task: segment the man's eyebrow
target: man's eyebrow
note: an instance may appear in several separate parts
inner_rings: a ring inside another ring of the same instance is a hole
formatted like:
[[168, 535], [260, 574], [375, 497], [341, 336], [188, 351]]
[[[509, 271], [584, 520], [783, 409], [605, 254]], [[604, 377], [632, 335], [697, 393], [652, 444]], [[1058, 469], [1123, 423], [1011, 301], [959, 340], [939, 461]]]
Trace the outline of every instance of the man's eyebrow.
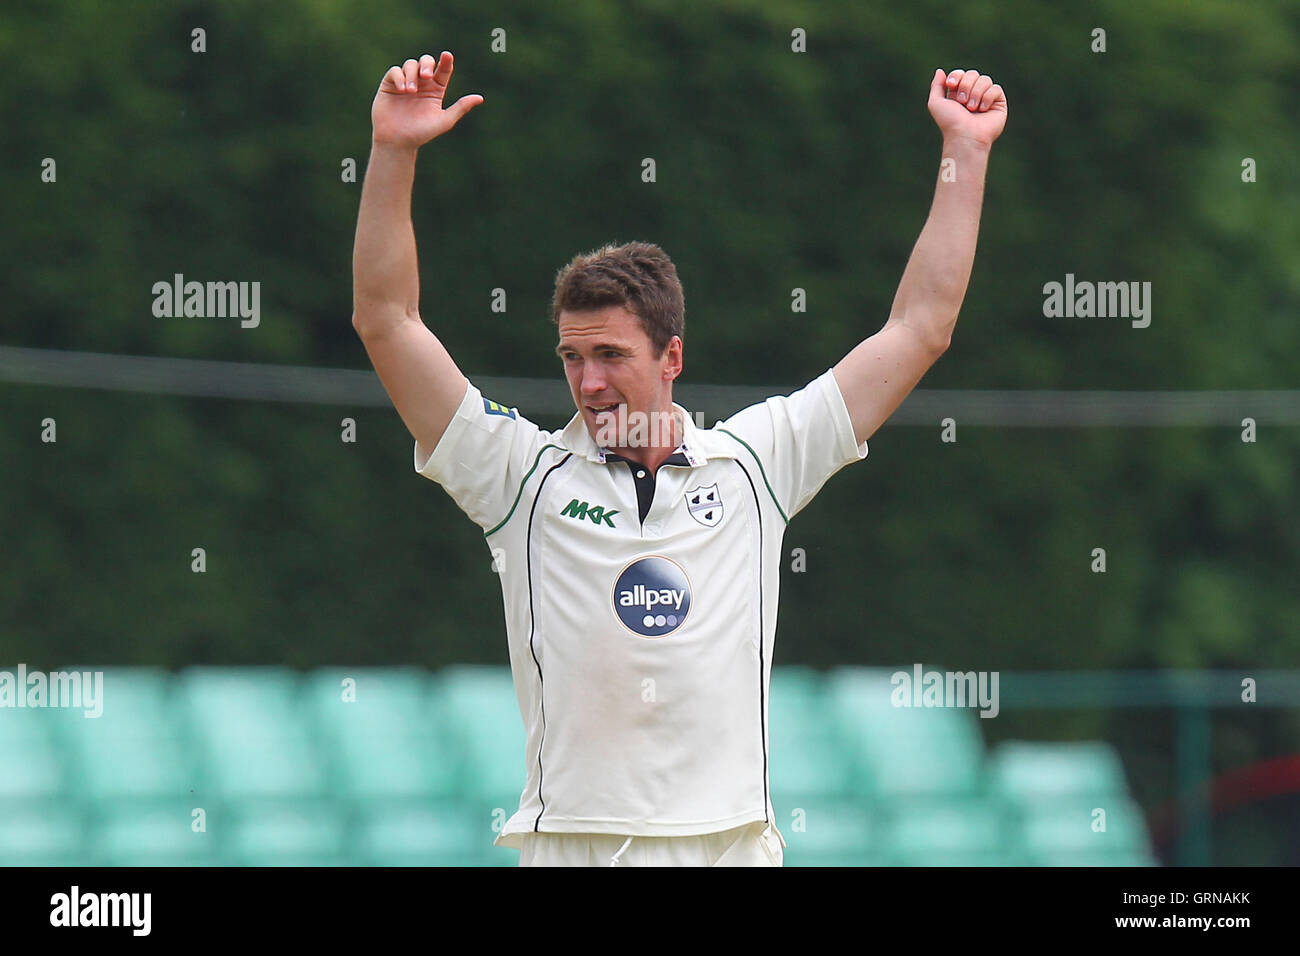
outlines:
[[[623, 345], [615, 343], [597, 343], [590, 348], [594, 352], [598, 352], [604, 350], [613, 350], [621, 353], [625, 353], [629, 350]], [[576, 352], [579, 350], [571, 345], [561, 342], [555, 349], [556, 354], [561, 356], [566, 352]]]

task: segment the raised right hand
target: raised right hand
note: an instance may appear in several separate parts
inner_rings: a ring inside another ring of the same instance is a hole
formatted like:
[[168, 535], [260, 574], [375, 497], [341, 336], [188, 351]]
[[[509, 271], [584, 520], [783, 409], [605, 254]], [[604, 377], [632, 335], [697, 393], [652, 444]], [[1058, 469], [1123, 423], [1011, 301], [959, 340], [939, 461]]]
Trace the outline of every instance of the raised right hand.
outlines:
[[479, 93], [463, 96], [448, 108], [443, 108], [443, 101], [454, 67], [454, 58], [450, 52], [443, 51], [437, 61], [427, 53], [418, 60], [409, 59], [400, 67], [394, 66], [385, 74], [372, 105], [373, 141], [378, 144], [417, 148], [451, 129], [471, 109], [485, 100]]

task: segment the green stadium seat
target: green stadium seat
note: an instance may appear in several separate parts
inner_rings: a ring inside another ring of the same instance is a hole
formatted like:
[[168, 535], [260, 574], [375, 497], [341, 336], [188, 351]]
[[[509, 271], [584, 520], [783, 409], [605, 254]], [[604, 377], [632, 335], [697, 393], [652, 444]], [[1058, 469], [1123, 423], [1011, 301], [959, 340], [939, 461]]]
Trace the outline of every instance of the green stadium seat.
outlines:
[[177, 677], [176, 691], [186, 715], [196, 729], [204, 733], [216, 726], [231, 736], [252, 737], [285, 733], [288, 728], [297, 729], [300, 718], [299, 707], [300, 677], [293, 670], [277, 667], [196, 667], [184, 670]]
[[207, 865], [213, 860], [213, 849], [216, 839], [211, 832], [195, 832], [193, 828], [195, 803], [188, 801], [153, 802], [141, 807], [121, 803], [105, 808], [93, 816], [92, 851], [96, 866], [192, 866]]
[[[1021, 807], [1018, 819], [1026, 848], [1033, 865], [1065, 865], [1086, 866], [1109, 865], [1155, 865], [1148, 829], [1140, 808], [1126, 795], [1110, 794], [1093, 799], [1062, 797]], [[1097, 829], [1102, 819], [1097, 810], [1104, 810], [1105, 831]]]
[[[307, 676], [304, 691], [305, 710], [314, 720], [322, 753], [329, 757], [333, 793], [358, 800], [382, 798], [448, 798], [457, 792], [464, 774], [462, 753], [441, 725], [441, 716], [432, 705], [429, 673], [414, 669], [357, 669], [324, 669]], [[341, 691], [344, 679], [354, 680], [355, 700], [344, 700]]]
[[67, 717], [68, 711], [42, 708], [16, 708], [0, 707], [0, 805], [12, 800], [36, 800], [56, 797], [64, 791], [65, 773], [54, 730], [56, 723]]
[[262, 798], [297, 800], [324, 794], [326, 773], [308, 717], [303, 710], [297, 674], [282, 668], [192, 668], [177, 677], [179, 703], [197, 746], [201, 785], [197, 790], [200, 802], [213, 799], [238, 801]]
[[994, 748], [989, 761], [990, 785], [1009, 798], [1018, 801], [1039, 801], [1068, 796], [1126, 794], [1128, 789], [1121, 761], [1115, 749], [1106, 742], [1049, 743], [1007, 741]]
[[87, 733], [75, 746], [71, 754], [74, 775], [85, 789], [87, 798], [101, 803], [112, 800], [166, 799], [183, 796], [196, 788], [197, 779], [181, 741], [173, 737], [117, 739], [108, 734], [96, 734], [97, 728], [88, 728]]
[[369, 802], [362, 807], [353, 836], [353, 854], [363, 866], [478, 866], [488, 861], [486, 852], [494, 837], [489, 822], [459, 802], [420, 803], [402, 802]]
[[275, 802], [252, 801], [233, 806], [214, 821], [209, 821], [209, 832], [218, 836], [221, 864], [239, 866], [329, 866], [354, 865], [356, 861], [347, 852], [347, 813], [339, 807], [324, 801], [311, 801], [298, 805]]
[[59, 724], [60, 731], [78, 730], [84, 724], [113, 725], [119, 734], [125, 736], [165, 735], [176, 732], [168, 726], [173, 719], [171, 699], [172, 675], [168, 671], [157, 668], [104, 668], [97, 666], [67, 667], [67, 671], [100, 671], [103, 675], [97, 717], [85, 717], [82, 711], [71, 709], [66, 712], [75, 716]]
[[769, 770], [771, 794], [779, 828], [786, 842], [784, 861], [785, 866], [867, 866], [879, 864], [875, 817], [858, 792], [863, 770], [855, 765], [855, 754], [841, 737], [832, 707], [828, 682], [818, 671], [802, 667], [773, 668], [769, 704]]
[[359, 668], [324, 668], [313, 671], [303, 679], [303, 693], [307, 708], [313, 713], [319, 727], [335, 735], [356, 734], [375, 736], [391, 733], [432, 733], [437, 729], [432, 722], [438, 715], [432, 711], [429, 698], [431, 674], [418, 668]]
[[778, 828], [785, 839], [784, 866], [873, 866], [881, 863], [877, 820], [872, 812], [860, 803], [810, 795], [796, 804], [776, 807], [778, 818]]
[[910, 800], [893, 805], [887, 818], [885, 842], [890, 863], [902, 866], [983, 866], [1019, 865], [1025, 862], [1017, 850], [1009, 830], [1006, 809], [998, 800], [975, 798]]
[[0, 804], [0, 867], [49, 866], [84, 866], [91, 862], [85, 853], [83, 820], [78, 807], [71, 802], [44, 800], [38, 803], [16, 802]]
[[808, 668], [778, 668], [773, 670], [769, 702], [769, 777], [773, 801], [799, 800], [806, 795], [852, 795], [856, 772], [850, 754], [839, 736], [829, 710], [829, 704], [820, 675]]
[[465, 755], [464, 798], [476, 812], [490, 817], [498, 810], [504, 810], [508, 817], [516, 809], [525, 784], [525, 734], [510, 672], [507, 668], [475, 666], [456, 666], [443, 670], [438, 677], [435, 694], [438, 709], [456, 744]]
[[833, 797], [852, 796], [852, 784], [855, 775], [853, 766], [844, 748], [832, 738], [815, 734], [799, 737], [775, 732], [775, 719], [770, 737], [769, 778], [773, 803], [797, 801], [806, 795]]
[[369, 739], [349, 736], [338, 741], [334, 759], [336, 768], [336, 793], [340, 796], [361, 800], [389, 797], [447, 798], [455, 795], [462, 779], [459, 755], [444, 741], [430, 737], [393, 737]]
[[171, 706], [170, 677], [165, 671], [146, 669], [117, 669], [104, 672], [102, 716], [87, 719], [75, 713], [59, 725], [67, 750], [70, 770], [89, 800], [98, 804], [114, 800], [169, 799], [183, 797], [196, 787], [196, 774], [183, 739], [181, 722]]
[[828, 680], [832, 710], [847, 751], [859, 764], [857, 792], [890, 801], [911, 797], [970, 796], [980, 791], [983, 769], [983, 744], [975, 713], [964, 707], [903, 707], [892, 704], [891, 669], [840, 668]]
[[[1100, 741], [1057, 743], [1006, 741], [993, 750], [989, 763], [989, 791], [1001, 795], [1014, 809], [1021, 842], [1032, 865], [1055, 866], [1155, 865], [1144, 816], [1129, 795], [1121, 760], [1112, 745]], [[1094, 809], [1106, 811], [1106, 832], [1094, 831]]]
[[824, 680], [822, 674], [814, 668], [803, 666], [782, 666], [771, 668], [770, 695], [773, 700], [779, 697], [784, 697], [790, 700], [808, 701], [822, 698], [825, 692]]

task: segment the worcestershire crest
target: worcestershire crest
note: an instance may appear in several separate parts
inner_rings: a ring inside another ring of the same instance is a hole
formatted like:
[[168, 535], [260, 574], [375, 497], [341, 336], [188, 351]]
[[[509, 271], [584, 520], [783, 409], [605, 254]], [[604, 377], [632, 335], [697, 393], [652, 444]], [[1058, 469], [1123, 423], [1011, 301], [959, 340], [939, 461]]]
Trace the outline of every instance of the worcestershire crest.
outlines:
[[718, 489], [718, 485], [715, 483], [710, 485], [697, 487], [686, 492], [686, 499], [689, 512], [693, 518], [707, 527], [716, 527], [722, 519], [723, 513], [723, 504]]

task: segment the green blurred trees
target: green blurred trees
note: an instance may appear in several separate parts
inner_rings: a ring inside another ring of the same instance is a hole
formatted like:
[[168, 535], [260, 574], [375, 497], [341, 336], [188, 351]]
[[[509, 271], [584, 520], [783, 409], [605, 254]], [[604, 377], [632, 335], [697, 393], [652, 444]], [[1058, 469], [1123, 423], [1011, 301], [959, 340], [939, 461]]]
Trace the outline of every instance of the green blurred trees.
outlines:
[[[941, 150], [924, 102], [933, 68], [980, 68], [1007, 88], [1011, 119], [993, 154], [976, 268], [953, 345], [922, 388], [1280, 389], [1297, 387], [1300, 214], [1292, 93], [1300, 67], [1300, 13], [1286, 2], [1103, 4], [1084, 11], [1025, 2], [990, 6], [732, 3], [713, 5], [573, 3], [551, 10], [395, 3], [378, 18], [367, 4], [328, 2], [112, 5], [73, 0], [2, 15], [5, 345], [368, 368], [350, 325], [350, 252], [360, 186], [340, 177], [346, 159], [365, 169], [370, 99], [385, 68], [409, 55], [451, 49], [458, 58], [452, 93], [483, 92], [486, 103], [422, 154], [414, 204], [426, 319], [469, 375], [560, 375], [547, 314], [554, 272], [575, 253], [614, 240], [655, 240], [676, 259], [688, 301], [686, 381], [797, 384], [810, 380], [882, 324], [929, 205]], [[480, 534], [438, 489], [411, 471], [411, 443], [394, 412], [41, 388], [0, 384], [0, 526], [8, 557], [0, 584], [0, 660], [63, 664], [506, 662], [499, 590]], [[1296, 428], [1261, 425], [1257, 444], [1243, 444], [1235, 428], [1022, 430], [960, 426], [957, 444], [941, 444], [938, 428], [885, 427], [866, 462], [839, 474], [787, 531], [786, 547], [807, 549], [807, 572], [784, 571], [778, 664], [935, 662], [963, 669], [1294, 666], [1300, 651], [1300, 508], [1292, 491], [1300, 457]], [[1042, 285], [1065, 276], [1153, 283], [1152, 325], [1042, 317]], [[151, 285], [180, 271], [188, 278], [261, 281], [263, 322], [153, 318]], [[339, 442], [342, 417], [358, 420], [358, 444]], [[38, 441], [42, 418], [58, 420], [58, 444]], [[808, 54], [789, 52], [792, 28], [808, 30]], [[793, 287], [807, 289], [809, 313], [789, 312]], [[207, 549], [207, 574], [190, 573], [191, 548]], [[489, 311], [493, 288], [507, 289], [509, 312]], [[1093, 548], [1107, 549], [1107, 574], [1089, 571]], [[57, 160], [58, 183], [39, 181], [44, 157]], [[207, 53], [189, 52], [193, 28], [206, 29]], [[490, 52], [491, 30], [506, 29], [507, 53]], [[1093, 28], [1107, 30], [1107, 53], [1090, 52]], [[656, 158], [658, 182], [640, 182], [645, 156]], [[1243, 158], [1257, 161], [1258, 183], [1241, 182]]]

